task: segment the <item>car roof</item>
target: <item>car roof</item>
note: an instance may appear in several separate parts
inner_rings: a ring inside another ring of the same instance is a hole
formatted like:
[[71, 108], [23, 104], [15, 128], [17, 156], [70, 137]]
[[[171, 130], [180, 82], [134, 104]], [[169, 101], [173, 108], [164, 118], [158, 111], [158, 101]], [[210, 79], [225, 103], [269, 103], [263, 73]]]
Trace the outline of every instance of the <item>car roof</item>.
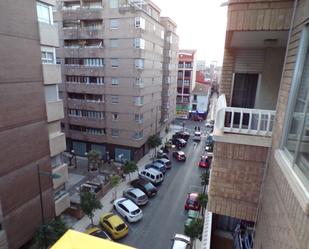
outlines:
[[113, 227], [117, 227], [117, 226], [122, 224], [124, 223], [122, 219], [117, 215], [112, 213], [106, 213], [108, 214], [104, 215], [104, 217], [108, 215], [112, 215], [107, 219]]
[[182, 151], [178, 151], [176, 152], [180, 155], [183, 155], [186, 154]]
[[133, 193], [138, 197], [144, 196], [146, 194], [144, 192], [137, 188], [131, 188], [126, 191], [130, 192], [129, 191]]
[[198, 198], [199, 194], [194, 192], [195, 193], [189, 193], [189, 198], [193, 200], [196, 200]]
[[129, 211], [133, 211], [139, 209], [137, 205], [132, 202], [131, 200], [125, 198], [121, 198], [119, 199], [118, 199], [114, 202], [116, 203], [120, 203], [124, 205]]
[[155, 160], [158, 161], [167, 162], [171, 160], [164, 158], [162, 158], [160, 159]]
[[142, 170], [147, 172], [148, 170], [148, 172], [156, 175], [161, 174], [163, 174], [161, 172], [152, 168], [150, 168]]
[[158, 162], [155, 162], [151, 164], [159, 167], [164, 167], [164, 165]]

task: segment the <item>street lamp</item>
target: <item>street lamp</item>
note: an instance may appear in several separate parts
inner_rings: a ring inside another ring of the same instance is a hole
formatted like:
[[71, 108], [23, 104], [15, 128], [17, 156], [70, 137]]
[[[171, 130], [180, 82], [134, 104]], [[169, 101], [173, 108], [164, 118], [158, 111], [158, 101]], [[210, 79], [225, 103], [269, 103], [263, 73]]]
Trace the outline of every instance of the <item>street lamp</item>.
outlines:
[[74, 158], [74, 163], [75, 161], [74, 165], [75, 163], [75, 168], [77, 168], [77, 158], [74, 150], [71, 150], [71, 152]]
[[48, 247], [47, 243], [46, 230], [45, 220], [44, 213], [43, 199], [42, 194], [41, 179], [41, 175], [46, 176], [47, 176], [53, 179], [57, 179], [61, 177], [61, 175], [60, 174], [56, 174], [44, 171], [40, 171], [40, 167], [38, 163], [37, 166], [37, 173], [38, 177], [39, 193], [40, 201], [41, 215], [43, 232], [44, 246], [45, 249], [49, 248]]
[[89, 173], [89, 161], [88, 154], [89, 153], [85, 152], [85, 156], [87, 159], [87, 170]]

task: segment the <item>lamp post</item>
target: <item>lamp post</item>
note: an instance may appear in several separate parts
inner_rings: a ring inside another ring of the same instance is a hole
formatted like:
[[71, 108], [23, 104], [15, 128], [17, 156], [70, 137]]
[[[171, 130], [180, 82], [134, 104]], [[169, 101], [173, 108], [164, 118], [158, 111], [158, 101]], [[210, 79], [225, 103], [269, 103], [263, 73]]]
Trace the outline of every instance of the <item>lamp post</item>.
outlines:
[[74, 158], [74, 167], [77, 168], [77, 158], [74, 150], [71, 150], [71, 152]]
[[89, 173], [89, 161], [88, 154], [89, 153], [85, 152], [85, 156], [87, 159], [87, 170]]
[[49, 172], [44, 171], [40, 171], [40, 167], [38, 163], [37, 166], [37, 172], [38, 178], [39, 192], [40, 202], [41, 216], [43, 232], [44, 248], [46, 249], [48, 248], [46, 232], [45, 218], [44, 215], [44, 207], [42, 193], [41, 179], [41, 175], [47, 176], [53, 179], [56, 179], [61, 177], [62, 176], [58, 174], [54, 174]]

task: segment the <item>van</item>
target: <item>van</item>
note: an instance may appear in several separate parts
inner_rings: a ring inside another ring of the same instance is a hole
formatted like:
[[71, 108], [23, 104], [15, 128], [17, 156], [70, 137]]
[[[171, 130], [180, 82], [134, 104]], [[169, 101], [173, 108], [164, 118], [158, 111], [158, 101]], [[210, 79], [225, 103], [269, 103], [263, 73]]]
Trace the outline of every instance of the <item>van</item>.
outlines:
[[161, 184], [164, 178], [162, 173], [161, 172], [156, 170], [152, 168], [148, 168], [150, 169], [145, 169], [140, 172], [139, 173], [139, 177], [145, 179], [149, 180], [149, 181], [155, 185], [157, 185]]

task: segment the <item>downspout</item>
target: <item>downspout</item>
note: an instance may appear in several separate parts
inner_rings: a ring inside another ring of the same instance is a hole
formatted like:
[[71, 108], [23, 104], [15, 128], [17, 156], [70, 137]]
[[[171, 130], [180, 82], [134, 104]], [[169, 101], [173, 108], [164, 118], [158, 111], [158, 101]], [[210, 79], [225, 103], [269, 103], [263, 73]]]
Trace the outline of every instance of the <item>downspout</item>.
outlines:
[[[258, 221], [260, 213], [261, 207], [261, 202], [263, 195], [263, 191], [265, 183], [266, 176], [268, 171], [271, 153], [273, 142], [272, 137], [270, 146], [268, 150], [267, 157], [265, 165], [265, 168], [262, 180], [259, 197], [258, 206], [256, 214], [255, 222], [254, 227], [254, 234], [256, 231], [257, 221]], [[298, 0], [295, 0], [294, 2], [293, 11], [289, 31], [287, 43], [287, 46], [285, 54], [283, 68], [281, 76], [280, 85], [281, 83], [280, 89], [282, 86], [282, 84], [284, 72], [289, 50], [288, 48], [290, 43], [291, 35], [292, 37], [293, 28], [295, 20], [297, 6], [298, 4]], [[277, 100], [276, 112], [277, 114], [278, 106], [278, 102]], [[275, 124], [272, 126], [275, 127]]]

